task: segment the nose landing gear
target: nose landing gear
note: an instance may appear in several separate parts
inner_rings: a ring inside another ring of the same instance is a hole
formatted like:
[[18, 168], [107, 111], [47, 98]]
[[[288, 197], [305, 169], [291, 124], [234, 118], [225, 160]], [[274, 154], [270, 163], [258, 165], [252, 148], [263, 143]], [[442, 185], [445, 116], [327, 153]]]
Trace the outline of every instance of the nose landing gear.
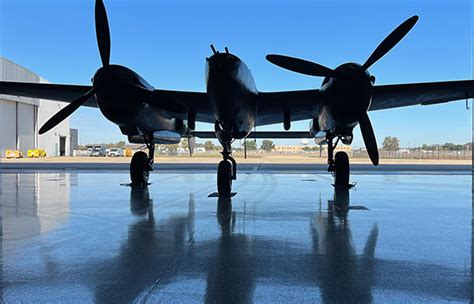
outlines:
[[144, 136], [145, 142], [148, 149], [148, 156], [145, 152], [141, 151], [136, 152], [133, 156], [130, 165], [130, 173], [131, 181], [133, 186], [144, 186], [148, 184], [149, 176], [149, 172], [153, 170], [154, 158], [155, 144], [152, 136]]
[[346, 152], [340, 151], [336, 153], [334, 158], [334, 151], [339, 141], [339, 137], [334, 144], [333, 140], [335, 135], [327, 135], [328, 149], [328, 172], [331, 172], [334, 177], [334, 186], [337, 188], [350, 188], [354, 185], [349, 184], [350, 176], [350, 169], [349, 158]]
[[217, 178], [217, 185], [219, 196], [225, 197], [229, 197], [231, 194], [232, 184], [232, 180], [236, 180], [236, 174], [237, 168], [235, 159], [231, 155], [231, 147], [230, 143], [228, 144], [223, 144], [224, 148], [222, 153], [223, 159], [218, 165]]
[[215, 127], [216, 136], [223, 147], [223, 151], [221, 153], [224, 159], [219, 163], [217, 173], [217, 184], [218, 192], [219, 196], [226, 197], [230, 197], [232, 188], [232, 181], [236, 180], [237, 172], [237, 165], [235, 159], [231, 156], [231, 152], [232, 132], [223, 129], [220, 124], [216, 120]]

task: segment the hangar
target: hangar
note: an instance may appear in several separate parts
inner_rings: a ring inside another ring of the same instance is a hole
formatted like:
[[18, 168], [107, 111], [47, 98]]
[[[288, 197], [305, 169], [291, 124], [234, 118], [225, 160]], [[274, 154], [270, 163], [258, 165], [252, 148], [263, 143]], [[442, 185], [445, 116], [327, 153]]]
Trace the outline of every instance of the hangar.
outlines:
[[[15, 96], [0, 95], [0, 157], [5, 157], [6, 150], [20, 150], [26, 157], [28, 149], [41, 149], [45, 150], [48, 156], [70, 156], [78, 141], [77, 137], [78, 131], [70, 129], [69, 119], [67, 119], [46, 134], [39, 135], [38, 131], [42, 124], [46, 122], [48, 118], [53, 115], [67, 104], [48, 100]], [[8, 81], [48, 83], [40, 76], [17, 64], [5, 58], [0, 57], [0, 70], [1, 80]]]

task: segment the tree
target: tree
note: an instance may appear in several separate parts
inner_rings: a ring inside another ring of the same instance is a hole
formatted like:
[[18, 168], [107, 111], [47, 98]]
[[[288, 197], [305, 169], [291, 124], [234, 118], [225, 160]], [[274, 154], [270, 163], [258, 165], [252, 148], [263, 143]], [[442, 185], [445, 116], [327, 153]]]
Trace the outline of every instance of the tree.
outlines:
[[257, 150], [257, 145], [255, 141], [253, 140], [249, 140], [251, 141], [245, 141], [245, 144], [248, 151], [253, 151]]
[[270, 152], [275, 148], [275, 144], [274, 146], [273, 141], [269, 140], [263, 140], [261, 145], [261, 149], [265, 151], [266, 152]]
[[383, 142], [383, 149], [386, 150], [398, 150], [399, 148], [399, 140], [397, 137], [393, 137], [389, 136], [387, 138], [386, 136]]
[[168, 152], [176, 152], [178, 150], [179, 146], [179, 144], [168, 144], [170, 145], [166, 145], [166, 148]]
[[115, 144], [115, 145], [117, 148], [121, 148], [124, 149], [126, 144], [125, 141], [120, 141]]
[[301, 149], [306, 152], [319, 151], [319, 146], [312, 146], [314, 147], [309, 146], [305, 146]]
[[180, 145], [183, 149], [187, 150], [189, 149], [189, 145], [188, 141], [190, 141], [186, 138], [182, 138], [184, 139], [181, 139]]
[[214, 151], [215, 149], [215, 145], [211, 142], [213, 141], [206, 141], [204, 144], [204, 149], [207, 151]]

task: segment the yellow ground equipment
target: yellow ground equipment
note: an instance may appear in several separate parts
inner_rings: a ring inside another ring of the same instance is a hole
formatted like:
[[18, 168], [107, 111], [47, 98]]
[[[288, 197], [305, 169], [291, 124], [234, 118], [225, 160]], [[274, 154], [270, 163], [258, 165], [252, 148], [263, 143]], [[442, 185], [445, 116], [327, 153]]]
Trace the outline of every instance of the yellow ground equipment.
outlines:
[[23, 156], [23, 155], [22, 151], [18, 150], [6, 150], [5, 157], [8, 158], [22, 158]]
[[29, 158], [33, 158], [46, 157], [46, 151], [41, 149], [30, 149], [32, 150], [28, 150], [27, 155]]
[[133, 153], [131, 149], [127, 148], [126, 150], [125, 148], [124, 156], [127, 157], [132, 157]]

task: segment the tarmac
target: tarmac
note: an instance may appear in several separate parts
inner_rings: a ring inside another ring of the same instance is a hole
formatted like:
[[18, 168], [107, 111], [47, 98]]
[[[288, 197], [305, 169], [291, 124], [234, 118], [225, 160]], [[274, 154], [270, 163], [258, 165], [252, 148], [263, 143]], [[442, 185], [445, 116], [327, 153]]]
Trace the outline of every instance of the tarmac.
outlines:
[[471, 167], [420, 167], [395, 168], [380, 166], [376, 171], [354, 165], [352, 179], [357, 185], [352, 190], [334, 191], [331, 177], [323, 167], [293, 164], [289, 165], [241, 165], [233, 189], [237, 193], [231, 198], [207, 197], [215, 192], [215, 164], [198, 165], [160, 164], [151, 176], [151, 184], [144, 188], [130, 188], [126, 164], [110, 167], [69, 168], [7, 167], [2, 163], [1, 182], [2, 231], [1, 236], [1, 295], [5, 303], [82, 303], [86, 302], [109, 303], [196, 303], [259, 303], [290, 302], [294, 303], [441, 302], [474, 302], [474, 232]]

